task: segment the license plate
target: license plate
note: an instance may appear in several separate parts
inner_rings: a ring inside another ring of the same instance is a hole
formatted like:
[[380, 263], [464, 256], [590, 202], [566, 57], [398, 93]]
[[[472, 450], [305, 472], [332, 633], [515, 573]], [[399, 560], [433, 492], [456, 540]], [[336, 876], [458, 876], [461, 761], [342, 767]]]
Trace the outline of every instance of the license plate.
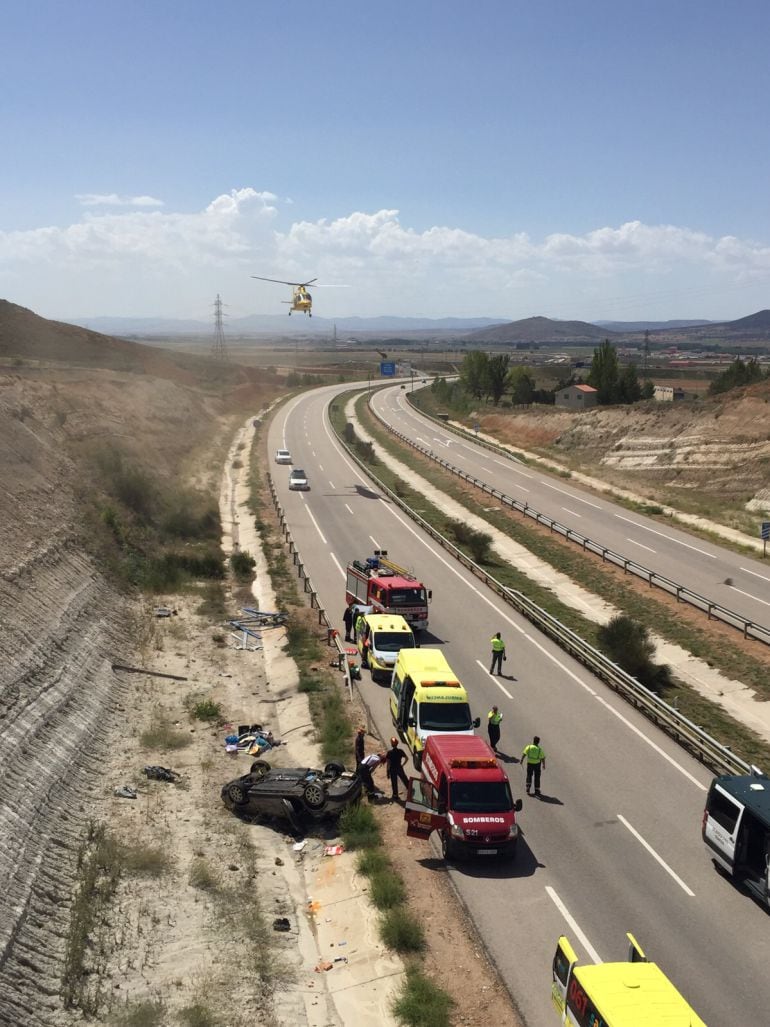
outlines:
[[497, 855], [498, 851], [497, 849], [478, 849], [477, 852], [480, 855]]

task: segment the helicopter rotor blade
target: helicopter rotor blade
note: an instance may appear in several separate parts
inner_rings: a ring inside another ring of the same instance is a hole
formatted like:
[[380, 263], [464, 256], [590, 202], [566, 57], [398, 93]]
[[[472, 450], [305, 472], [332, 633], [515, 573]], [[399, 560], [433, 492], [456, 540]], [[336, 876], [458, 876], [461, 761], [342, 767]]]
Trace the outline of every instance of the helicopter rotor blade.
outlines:
[[266, 281], [278, 284], [283, 284], [295, 287], [307, 287], [317, 281], [317, 277], [307, 282], [297, 282], [282, 280], [278, 280], [261, 276], [257, 276], [251, 275], [253, 279]]

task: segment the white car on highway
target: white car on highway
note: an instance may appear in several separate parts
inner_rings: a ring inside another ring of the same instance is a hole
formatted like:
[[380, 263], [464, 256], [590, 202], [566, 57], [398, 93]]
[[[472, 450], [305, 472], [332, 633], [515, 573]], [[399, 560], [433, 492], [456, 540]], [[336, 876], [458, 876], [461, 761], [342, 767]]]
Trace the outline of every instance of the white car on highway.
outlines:
[[292, 469], [289, 479], [289, 490], [309, 490], [310, 488], [309, 482], [305, 471], [301, 469]]
[[290, 451], [286, 449], [278, 449], [275, 454], [275, 462], [278, 464], [292, 464], [292, 459]]

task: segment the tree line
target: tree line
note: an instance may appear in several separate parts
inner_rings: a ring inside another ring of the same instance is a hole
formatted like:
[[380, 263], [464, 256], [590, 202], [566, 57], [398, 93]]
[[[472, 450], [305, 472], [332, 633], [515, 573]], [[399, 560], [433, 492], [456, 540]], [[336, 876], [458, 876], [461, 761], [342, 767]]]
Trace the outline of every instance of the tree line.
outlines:
[[[459, 381], [450, 383], [440, 378], [434, 381], [433, 390], [441, 400], [457, 409], [470, 408], [471, 401], [485, 401], [497, 406], [507, 394], [513, 405], [554, 404], [557, 392], [570, 385], [583, 383], [583, 379], [572, 374], [559, 381], [550, 389], [538, 388], [533, 369], [521, 365], [510, 366], [510, 356], [505, 354], [490, 355], [483, 351], [470, 351], [464, 357], [460, 370]], [[620, 365], [616, 347], [605, 339], [594, 351], [590, 368], [584, 382], [597, 390], [597, 404], [602, 406], [631, 404], [654, 397], [654, 384], [650, 378], [641, 381], [635, 364]], [[711, 383], [708, 394], [714, 395], [770, 377], [770, 368], [765, 372], [755, 358], [744, 361], [737, 357], [730, 366]]]

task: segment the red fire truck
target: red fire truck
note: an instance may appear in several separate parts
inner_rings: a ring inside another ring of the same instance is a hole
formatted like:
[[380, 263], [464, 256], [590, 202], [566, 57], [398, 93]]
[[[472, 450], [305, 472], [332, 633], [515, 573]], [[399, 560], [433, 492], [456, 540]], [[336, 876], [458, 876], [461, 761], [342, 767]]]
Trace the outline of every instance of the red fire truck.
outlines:
[[513, 800], [508, 778], [489, 745], [481, 737], [458, 733], [428, 735], [422, 755], [421, 767], [422, 777], [410, 779], [404, 813], [408, 836], [427, 839], [435, 829], [439, 832], [444, 858], [449, 860], [464, 856], [499, 856], [512, 859], [515, 855], [519, 832], [515, 814], [522, 809], [522, 799]]
[[411, 572], [389, 560], [387, 550], [375, 550], [374, 555], [362, 561], [355, 560], [346, 567], [346, 600], [371, 608], [372, 613], [395, 614], [403, 616], [414, 631], [428, 630], [428, 604], [432, 594]]

